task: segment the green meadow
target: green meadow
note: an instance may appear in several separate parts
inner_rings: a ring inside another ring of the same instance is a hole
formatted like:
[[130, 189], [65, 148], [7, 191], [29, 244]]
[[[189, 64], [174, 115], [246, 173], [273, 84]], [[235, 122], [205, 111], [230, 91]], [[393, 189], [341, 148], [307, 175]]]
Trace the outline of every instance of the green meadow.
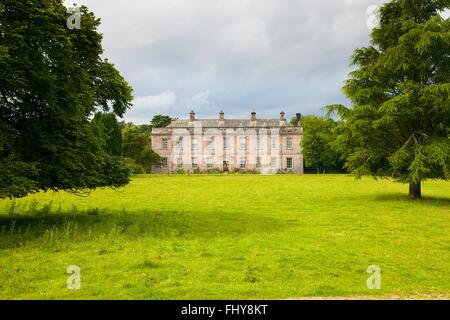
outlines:
[[[101, 189], [84, 196], [60, 192], [39, 193], [22, 199], [0, 201], [0, 299], [280, 299], [310, 297], [354, 296], [385, 297], [393, 296], [450, 295], [450, 183], [430, 181], [423, 185], [424, 200], [411, 202], [407, 196], [408, 186], [386, 180], [356, 179], [345, 175], [281, 175], [271, 176], [249, 175], [143, 175], [134, 177], [128, 186], [119, 190]], [[365, 282], [370, 275], [366, 271], [371, 264], [381, 267], [381, 289], [369, 290]], [[67, 268], [71, 265], [79, 266], [81, 271], [81, 289], [67, 289]]]

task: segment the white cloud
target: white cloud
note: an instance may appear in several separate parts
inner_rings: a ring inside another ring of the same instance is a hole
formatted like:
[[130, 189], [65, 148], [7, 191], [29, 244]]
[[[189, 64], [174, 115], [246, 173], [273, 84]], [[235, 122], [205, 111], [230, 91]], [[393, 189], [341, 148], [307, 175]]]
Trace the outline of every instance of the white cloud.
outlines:
[[105, 54], [118, 68], [135, 90], [136, 106], [126, 114], [126, 119], [135, 121], [137, 114], [149, 121], [153, 114], [166, 112], [172, 116], [186, 116], [190, 109], [195, 109], [198, 115], [208, 115], [222, 109], [228, 114], [247, 116], [253, 108], [262, 116], [275, 117], [274, 110], [284, 109], [288, 113], [319, 113], [322, 106], [333, 103], [346, 103], [341, 87], [349, 71], [348, 63], [354, 49], [368, 44], [370, 31], [366, 26], [368, 18], [367, 7], [382, 4], [384, 0], [256, 0], [79, 0], [78, 4], [85, 4], [103, 21], [100, 30], [104, 35]]
[[218, 107], [209, 90], [205, 90], [197, 93], [189, 97], [178, 99], [176, 95], [173, 91], [167, 90], [155, 95], [143, 96], [139, 96], [134, 99], [132, 108], [128, 110], [125, 116], [126, 121], [131, 121], [138, 124], [148, 123], [151, 119], [153, 115], [158, 114], [178, 115], [187, 117], [190, 111], [193, 110], [200, 115], [215, 115], [218, 111]]
[[133, 102], [134, 108], [140, 109], [153, 110], [158, 111], [156, 110], [167, 109], [175, 103], [176, 99], [176, 94], [171, 91], [165, 91], [156, 95], [144, 96], [139, 96], [135, 98]]
[[181, 99], [178, 109], [181, 112], [187, 114], [188, 111], [193, 110], [197, 113], [208, 115], [212, 114], [217, 113], [217, 106], [209, 91], [208, 90], [201, 92], [194, 95], [190, 98]]
[[167, 90], [155, 95], [143, 96], [139, 96], [134, 99], [132, 108], [128, 110], [125, 116], [126, 120], [141, 124], [144, 123], [148, 123], [154, 114], [165, 114], [170, 113], [170, 108], [174, 106], [177, 98], [175, 93]]

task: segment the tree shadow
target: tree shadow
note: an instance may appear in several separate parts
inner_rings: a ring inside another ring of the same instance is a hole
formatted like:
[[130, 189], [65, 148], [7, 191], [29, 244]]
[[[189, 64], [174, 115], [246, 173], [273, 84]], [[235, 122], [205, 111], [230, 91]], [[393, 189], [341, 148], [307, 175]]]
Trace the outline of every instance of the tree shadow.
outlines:
[[176, 238], [184, 239], [211, 238], [228, 236], [233, 237], [239, 237], [243, 235], [272, 233], [282, 228], [281, 222], [272, 217], [261, 215], [256, 219], [255, 214], [240, 212], [233, 213], [225, 212], [166, 211], [132, 211], [118, 210], [114, 211], [101, 209], [90, 209], [86, 210], [49, 212], [44, 213], [37, 211], [30, 213], [16, 213], [8, 215], [0, 215], [0, 248], [6, 248], [17, 247], [33, 241], [46, 241], [50, 239], [73, 241], [89, 241], [97, 238], [108, 239], [151, 237], [163, 239]]
[[397, 193], [388, 193], [376, 195], [371, 197], [373, 200], [381, 202], [398, 202], [409, 203], [414, 204], [414, 203], [431, 205], [432, 206], [450, 206], [450, 196], [448, 197], [424, 196], [420, 199], [413, 200], [409, 199], [408, 195], [404, 193], [399, 192]]

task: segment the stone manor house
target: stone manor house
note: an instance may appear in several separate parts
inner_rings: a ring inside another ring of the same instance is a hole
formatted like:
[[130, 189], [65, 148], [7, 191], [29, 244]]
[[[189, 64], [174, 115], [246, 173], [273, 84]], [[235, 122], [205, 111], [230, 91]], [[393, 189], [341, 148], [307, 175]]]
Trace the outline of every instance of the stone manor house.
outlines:
[[171, 173], [184, 172], [188, 173], [213, 172], [227, 172], [242, 171], [266, 174], [284, 173], [303, 174], [303, 157], [301, 147], [303, 132], [301, 125], [301, 113], [296, 114], [295, 126], [285, 119], [285, 114], [282, 110], [278, 119], [257, 119], [256, 112], [252, 112], [249, 119], [226, 119], [222, 110], [217, 119], [196, 119], [194, 111], [191, 111], [189, 119], [174, 119], [167, 128], [152, 129], [152, 149], [162, 157], [162, 164], [153, 168], [152, 173]]

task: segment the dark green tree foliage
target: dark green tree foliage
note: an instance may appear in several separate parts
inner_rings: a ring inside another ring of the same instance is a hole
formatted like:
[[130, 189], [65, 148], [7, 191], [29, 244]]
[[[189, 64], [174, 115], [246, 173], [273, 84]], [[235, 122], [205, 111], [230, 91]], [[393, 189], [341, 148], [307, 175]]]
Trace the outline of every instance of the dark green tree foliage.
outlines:
[[99, 134], [103, 136], [104, 144], [104, 149], [109, 155], [118, 156], [122, 156], [122, 137], [121, 128], [114, 113], [106, 112], [97, 112], [94, 117], [92, 121], [93, 125], [98, 126]]
[[152, 118], [151, 123], [151, 127], [154, 128], [164, 128], [171, 124], [171, 117], [163, 115], [156, 115]]
[[140, 133], [141, 133], [150, 138], [151, 136], [151, 132], [152, 130], [151, 125], [147, 124], [143, 124], [141, 125], [136, 125], [136, 127]]
[[371, 35], [371, 47], [356, 49], [352, 61], [357, 70], [352, 72], [343, 90], [354, 105], [348, 109], [342, 106], [330, 106], [329, 110], [338, 112], [345, 124], [341, 126], [341, 134], [334, 144], [344, 155], [347, 160], [346, 167], [358, 176], [369, 175], [394, 178], [399, 181], [410, 184], [410, 199], [421, 198], [421, 182], [427, 179], [450, 179], [450, 142], [449, 135], [450, 122], [450, 20], [442, 18], [439, 14], [444, 8], [449, 8], [450, 0], [394, 0], [384, 5], [380, 11], [381, 24], [379, 28], [374, 29]]
[[305, 159], [306, 166], [316, 169], [317, 173], [323, 172], [328, 169], [337, 170], [342, 170], [343, 162], [340, 158], [340, 156], [332, 146], [332, 142], [336, 139], [335, 134], [336, 122], [329, 118], [325, 118], [316, 116], [304, 116], [302, 119], [302, 124], [304, 131], [302, 143], [303, 154]]
[[138, 131], [146, 136], [150, 139], [151, 137], [151, 133], [153, 128], [163, 128], [167, 126], [171, 123], [171, 118], [168, 116], [159, 115], [155, 115], [150, 123], [150, 124], [135, 125], [135, 126], [138, 130]]
[[[145, 134], [141, 133], [138, 127], [130, 123], [128, 123], [122, 130], [122, 140], [123, 156], [130, 159], [137, 165], [141, 167], [144, 172], [151, 172], [151, 166], [159, 163], [160, 159], [159, 155], [154, 152], [150, 147], [150, 140]], [[135, 174], [140, 172], [139, 168], [135, 167]]]
[[96, 31], [101, 21], [82, 6], [81, 30], [70, 30], [66, 27], [67, 11], [61, 0], [1, 0], [0, 5], [0, 197], [20, 197], [39, 190], [66, 190], [76, 192], [103, 186], [119, 187], [129, 182], [129, 171], [120, 158], [109, 155], [102, 149], [103, 141], [89, 121], [97, 107], [110, 108], [117, 116], [123, 116], [132, 99], [132, 90], [112, 64], [102, 58], [101, 34]]

